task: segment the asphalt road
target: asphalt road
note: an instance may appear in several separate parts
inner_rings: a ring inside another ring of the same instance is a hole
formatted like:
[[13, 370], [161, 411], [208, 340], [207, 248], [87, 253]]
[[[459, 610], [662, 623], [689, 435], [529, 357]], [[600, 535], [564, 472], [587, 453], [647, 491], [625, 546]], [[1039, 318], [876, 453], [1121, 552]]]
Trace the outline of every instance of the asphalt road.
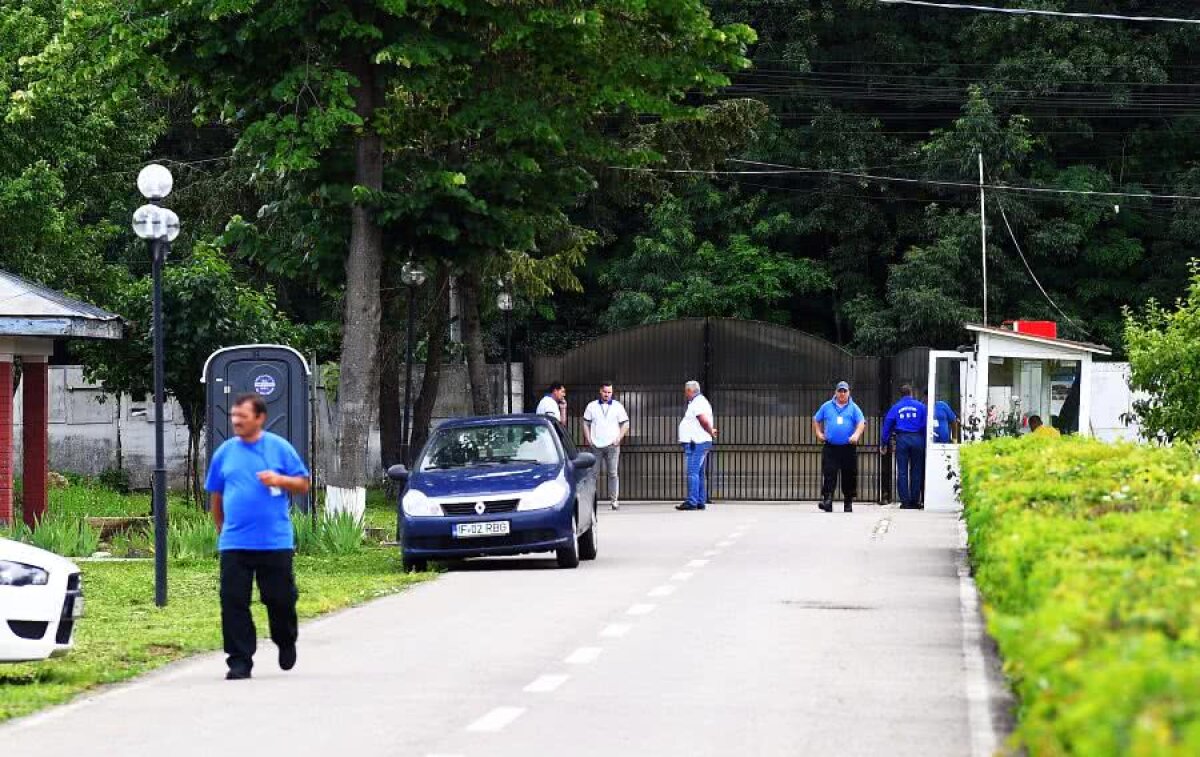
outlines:
[[680, 513], [660, 505], [627, 505], [618, 513], [602, 512], [600, 558], [575, 570], [557, 570], [552, 559], [520, 558], [462, 563], [432, 583], [302, 626], [297, 669], [278, 671], [271, 642], [261, 643], [253, 681], [225, 682], [222, 656], [207, 654], [53, 710], [0, 727], [5, 755], [260, 755], [579, 755], [982, 755], [1003, 737], [1004, 694], [978, 635], [970, 585], [961, 578], [960, 531], [956, 516], [859, 506], [854, 514], [822, 514], [810, 505], [716, 506], [705, 512]]

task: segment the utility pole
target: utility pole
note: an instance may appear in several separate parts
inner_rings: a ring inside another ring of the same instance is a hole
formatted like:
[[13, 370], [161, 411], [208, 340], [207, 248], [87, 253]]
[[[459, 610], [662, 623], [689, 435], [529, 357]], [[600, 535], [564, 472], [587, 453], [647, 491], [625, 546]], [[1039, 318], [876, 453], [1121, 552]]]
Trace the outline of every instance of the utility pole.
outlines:
[[987, 269], [987, 243], [985, 209], [984, 170], [982, 151], [978, 153], [979, 171], [980, 214], [982, 247], [981, 252], [981, 261], [983, 288], [983, 325], [988, 326], [988, 292]]

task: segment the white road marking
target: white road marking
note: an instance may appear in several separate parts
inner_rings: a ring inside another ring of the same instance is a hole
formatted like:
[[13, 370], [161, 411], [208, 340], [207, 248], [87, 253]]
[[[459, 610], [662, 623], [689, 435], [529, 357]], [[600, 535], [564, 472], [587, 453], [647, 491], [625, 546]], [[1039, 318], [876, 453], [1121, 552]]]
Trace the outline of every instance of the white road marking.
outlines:
[[467, 727], [469, 732], [498, 732], [521, 716], [527, 710], [519, 707], [497, 707]]
[[557, 675], [542, 675], [524, 688], [523, 691], [530, 693], [546, 693], [553, 692], [569, 679], [570, 676], [559, 674]]
[[641, 603], [632, 605], [627, 611], [627, 614], [632, 615], [646, 615], [652, 612], [657, 607], [653, 604], [647, 604]]
[[566, 664], [587, 664], [596, 660], [604, 650], [600, 647], [583, 647], [576, 650], [564, 660]]
[[698, 568], [703, 567], [708, 564], [709, 561], [706, 559], [694, 559], [689, 562], [685, 567], [692, 568]]
[[873, 541], [877, 541], [881, 539], [889, 532], [891, 523], [891, 515], [878, 520], [873, 528], [870, 540]]
[[651, 597], [664, 597], [674, 593], [677, 587], [673, 585], [666, 584], [653, 588], [647, 595]]
[[632, 624], [610, 624], [603, 629], [599, 635], [606, 638], [617, 638], [625, 636], [632, 628]]
[[712, 557], [716, 556], [720, 554], [720, 550], [709, 550], [704, 553], [704, 557]]
[[682, 572], [677, 572], [672, 575], [670, 580], [680, 582], [689, 580], [694, 574], [691, 572], [684, 572], [680, 571]]
[[727, 538], [732, 539], [736, 539], [741, 538], [745, 533], [741, 531], [735, 531], [730, 534]]
[[967, 533], [965, 525], [960, 520], [959, 527], [961, 548], [958, 568], [960, 605], [963, 632], [962, 645], [964, 660], [964, 681], [967, 698], [972, 757], [983, 757], [994, 754], [998, 748], [1000, 741], [991, 717], [991, 692], [986, 671], [986, 663], [981, 651], [983, 630], [978, 604], [977, 590], [967, 560]]
[[729, 540], [725, 540], [717, 543], [716, 546], [719, 548], [726, 548], [732, 546], [734, 542]]

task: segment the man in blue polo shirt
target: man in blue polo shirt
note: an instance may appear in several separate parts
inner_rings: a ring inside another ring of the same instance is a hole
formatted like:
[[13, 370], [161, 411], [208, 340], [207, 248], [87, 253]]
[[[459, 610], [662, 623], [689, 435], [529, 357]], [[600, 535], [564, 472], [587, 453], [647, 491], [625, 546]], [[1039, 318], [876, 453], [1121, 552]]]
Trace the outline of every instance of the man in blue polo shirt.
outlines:
[[935, 401], [934, 412], [935, 423], [934, 430], [934, 442], [941, 444], [952, 444], [958, 435], [958, 418], [950, 404], [942, 400]]
[[894, 430], [895, 434], [898, 494], [901, 502], [901, 509], [920, 509], [925, 465], [927, 412], [926, 406], [912, 397], [913, 392], [909, 383], [900, 386], [901, 399], [891, 407], [885, 417], [881, 436], [880, 449], [882, 455], [887, 449]]
[[250, 611], [253, 581], [257, 578], [262, 602], [267, 608], [271, 640], [278, 646], [278, 662], [282, 670], [289, 670], [295, 665], [298, 628], [296, 605], [298, 597], [293, 568], [294, 534], [289, 511], [289, 493], [306, 493], [310, 488], [309, 472], [298, 453], [287, 440], [263, 429], [267, 419], [267, 406], [260, 394], [252, 393], [237, 396], [229, 413], [235, 436], [222, 443], [211, 459], [205, 487], [211, 493], [211, 512], [219, 534], [221, 616], [229, 680], [249, 679], [258, 635]]
[[855, 447], [865, 431], [865, 416], [850, 396], [850, 386], [846, 381], [837, 383], [834, 398], [824, 403], [813, 416], [812, 422], [815, 435], [824, 445], [822, 449], [822, 484], [820, 509], [825, 512], [832, 512], [832, 498], [840, 473], [845, 512], [852, 512], [852, 503], [857, 493], [857, 455]]

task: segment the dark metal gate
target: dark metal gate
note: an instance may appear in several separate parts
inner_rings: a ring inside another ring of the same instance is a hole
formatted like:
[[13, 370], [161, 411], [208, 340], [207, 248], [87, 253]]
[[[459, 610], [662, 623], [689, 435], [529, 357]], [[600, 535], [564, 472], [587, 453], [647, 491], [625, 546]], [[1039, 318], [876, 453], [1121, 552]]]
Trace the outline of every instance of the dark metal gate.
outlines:
[[[631, 431], [620, 457], [622, 499], [681, 501], [685, 495], [682, 454], [677, 443], [677, 427], [685, 406], [683, 384], [691, 378], [699, 381], [712, 404], [720, 432], [708, 469], [711, 496], [718, 501], [812, 501], [820, 495], [820, 445], [811, 428], [811, 417], [819, 405], [830, 398], [836, 381], [847, 380], [852, 384], [853, 397], [867, 417], [867, 431], [859, 450], [859, 500], [882, 501], [892, 492], [890, 464], [878, 454], [881, 416], [892, 398], [892, 359], [856, 356], [823, 339], [790, 328], [761, 322], [709, 318], [680, 320], [642, 326], [601, 337], [560, 356], [536, 356], [529, 361], [530, 408], [551, 381], [560, 380], [568, 386], [568, 426], [577, 441], [582, 441], [581, 416], [602, 381], [611, 380], [631, 419]], [[917, 355], [904, 362], [918, 364]]]

